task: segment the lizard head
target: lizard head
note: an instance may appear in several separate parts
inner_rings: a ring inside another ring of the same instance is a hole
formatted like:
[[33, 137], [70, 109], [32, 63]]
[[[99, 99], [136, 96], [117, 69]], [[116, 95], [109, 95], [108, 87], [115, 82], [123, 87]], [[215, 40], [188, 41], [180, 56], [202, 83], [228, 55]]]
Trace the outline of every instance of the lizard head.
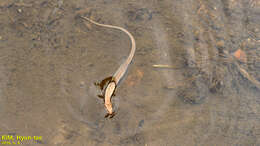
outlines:
[[116, 83], [114, 82], [110, 82], [107, 86], [105, 90], [105, 106], [107, 111], [109, 115], [113, 115], [114, 111], [113, 113], [113, 107], [111, 101], [111, 99], [114, 94], [116, 87]]
[[107, 105], [105, 102], [106, 111], [107, 109], [108, 114], [112, 114], [113, 112], [113, 108], [111, 103], [107, 103]]

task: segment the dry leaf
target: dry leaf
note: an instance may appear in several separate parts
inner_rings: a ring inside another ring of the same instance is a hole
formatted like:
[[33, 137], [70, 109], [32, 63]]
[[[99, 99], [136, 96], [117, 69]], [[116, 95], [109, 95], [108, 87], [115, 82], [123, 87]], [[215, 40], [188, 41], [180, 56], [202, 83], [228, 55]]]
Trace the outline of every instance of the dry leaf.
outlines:
[[247, 61], [246, 53], [240, 49], [239, 49], [232, 54], [232, 55], [238, 59], [240, 61], [246, 63]]

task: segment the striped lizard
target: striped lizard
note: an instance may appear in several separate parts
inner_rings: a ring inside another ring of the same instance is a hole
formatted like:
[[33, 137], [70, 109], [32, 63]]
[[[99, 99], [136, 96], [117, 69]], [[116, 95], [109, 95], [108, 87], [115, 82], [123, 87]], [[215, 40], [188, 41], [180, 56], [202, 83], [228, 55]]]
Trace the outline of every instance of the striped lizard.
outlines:
[[131, 50], [128, 57], [127, 58], [120, 66], [114, 74], [113, 76], [108, 77], [104, 79], [99, 83], [95, 83], [95, 85], [99, 86], [102, 92], [102, 95], [98, 95], [98, 97], [102, 98], [104, 100], [104, 104], [107, 111], [107, 113], [105, 116], [106, 119], [108, 117], [111, 118], [115, 115], [115, 111], [113, 111], [113, 107], [111, 101], [112, 97], [115, 96], [115, 91], [117, 87], [117, 86], [124, 75], [125, 75], [129, 65], [131, 62], [135, 53], [136, 47], [135, 39], [134, 38], [130, 32], [129, 32], [125, 29], [121, 27], [111, 25], [103, 24], [97, 22], [90, 19], [86, 17], [81, 16], [81, 18], [90, 22], [98, 26], [116, 29], [125, 32], [129, 37], [131, 41]]

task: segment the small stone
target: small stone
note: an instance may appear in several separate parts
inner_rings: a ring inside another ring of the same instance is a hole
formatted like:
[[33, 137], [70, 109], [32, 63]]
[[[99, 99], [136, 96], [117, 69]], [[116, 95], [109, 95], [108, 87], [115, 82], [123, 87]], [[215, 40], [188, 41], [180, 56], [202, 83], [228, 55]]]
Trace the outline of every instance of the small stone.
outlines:
[[22, 9], [20, 9], [16, 10], [20, 13], [22, 12]]
[[248, 62], [247, 61], [247, 57], [246, 54], [243, 50], [239, 49], [237, 50], [233, 53], [231, 54], [238, 59], [240, 61], [244, 63]]
[[222, 48], [224, 47], [225, 43], [223, 40], [221, 40], [217, 42], [217, 47]]
[[80, 87], [84, 87], [85, 86], [85, 82], [83, 81], [80, 82]]

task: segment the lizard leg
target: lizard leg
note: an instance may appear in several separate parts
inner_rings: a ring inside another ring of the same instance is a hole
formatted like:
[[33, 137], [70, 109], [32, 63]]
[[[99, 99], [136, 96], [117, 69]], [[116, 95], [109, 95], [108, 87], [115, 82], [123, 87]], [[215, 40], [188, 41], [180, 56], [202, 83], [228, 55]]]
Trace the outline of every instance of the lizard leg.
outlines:
[[103, 100], [104, 103], [105, 101], [105, 99], [103, 95], [97, 95], [99, 98]]
[[114, 117], [115, 116], [115, 112], [114, 111], [111, 115], [110, 113], [110, 118], [109, 116], [110, 119]]
[[104, 96], [102, 95], [97, 95], [99, 98], [104, 99]]
[[103, 117], [107, 118], [110, 114], [108, 113]]
[[99, 84], [101, 90], [103, 90], [105, 85], [106, 85], [107, 82], [111, 81], [113, 77], [111, 76], [109, 77], [108, 77], [102, 80]]
[[96, 82], [94, 82], [95, 87], [96, 86], [100, 86], [100, 83]]

